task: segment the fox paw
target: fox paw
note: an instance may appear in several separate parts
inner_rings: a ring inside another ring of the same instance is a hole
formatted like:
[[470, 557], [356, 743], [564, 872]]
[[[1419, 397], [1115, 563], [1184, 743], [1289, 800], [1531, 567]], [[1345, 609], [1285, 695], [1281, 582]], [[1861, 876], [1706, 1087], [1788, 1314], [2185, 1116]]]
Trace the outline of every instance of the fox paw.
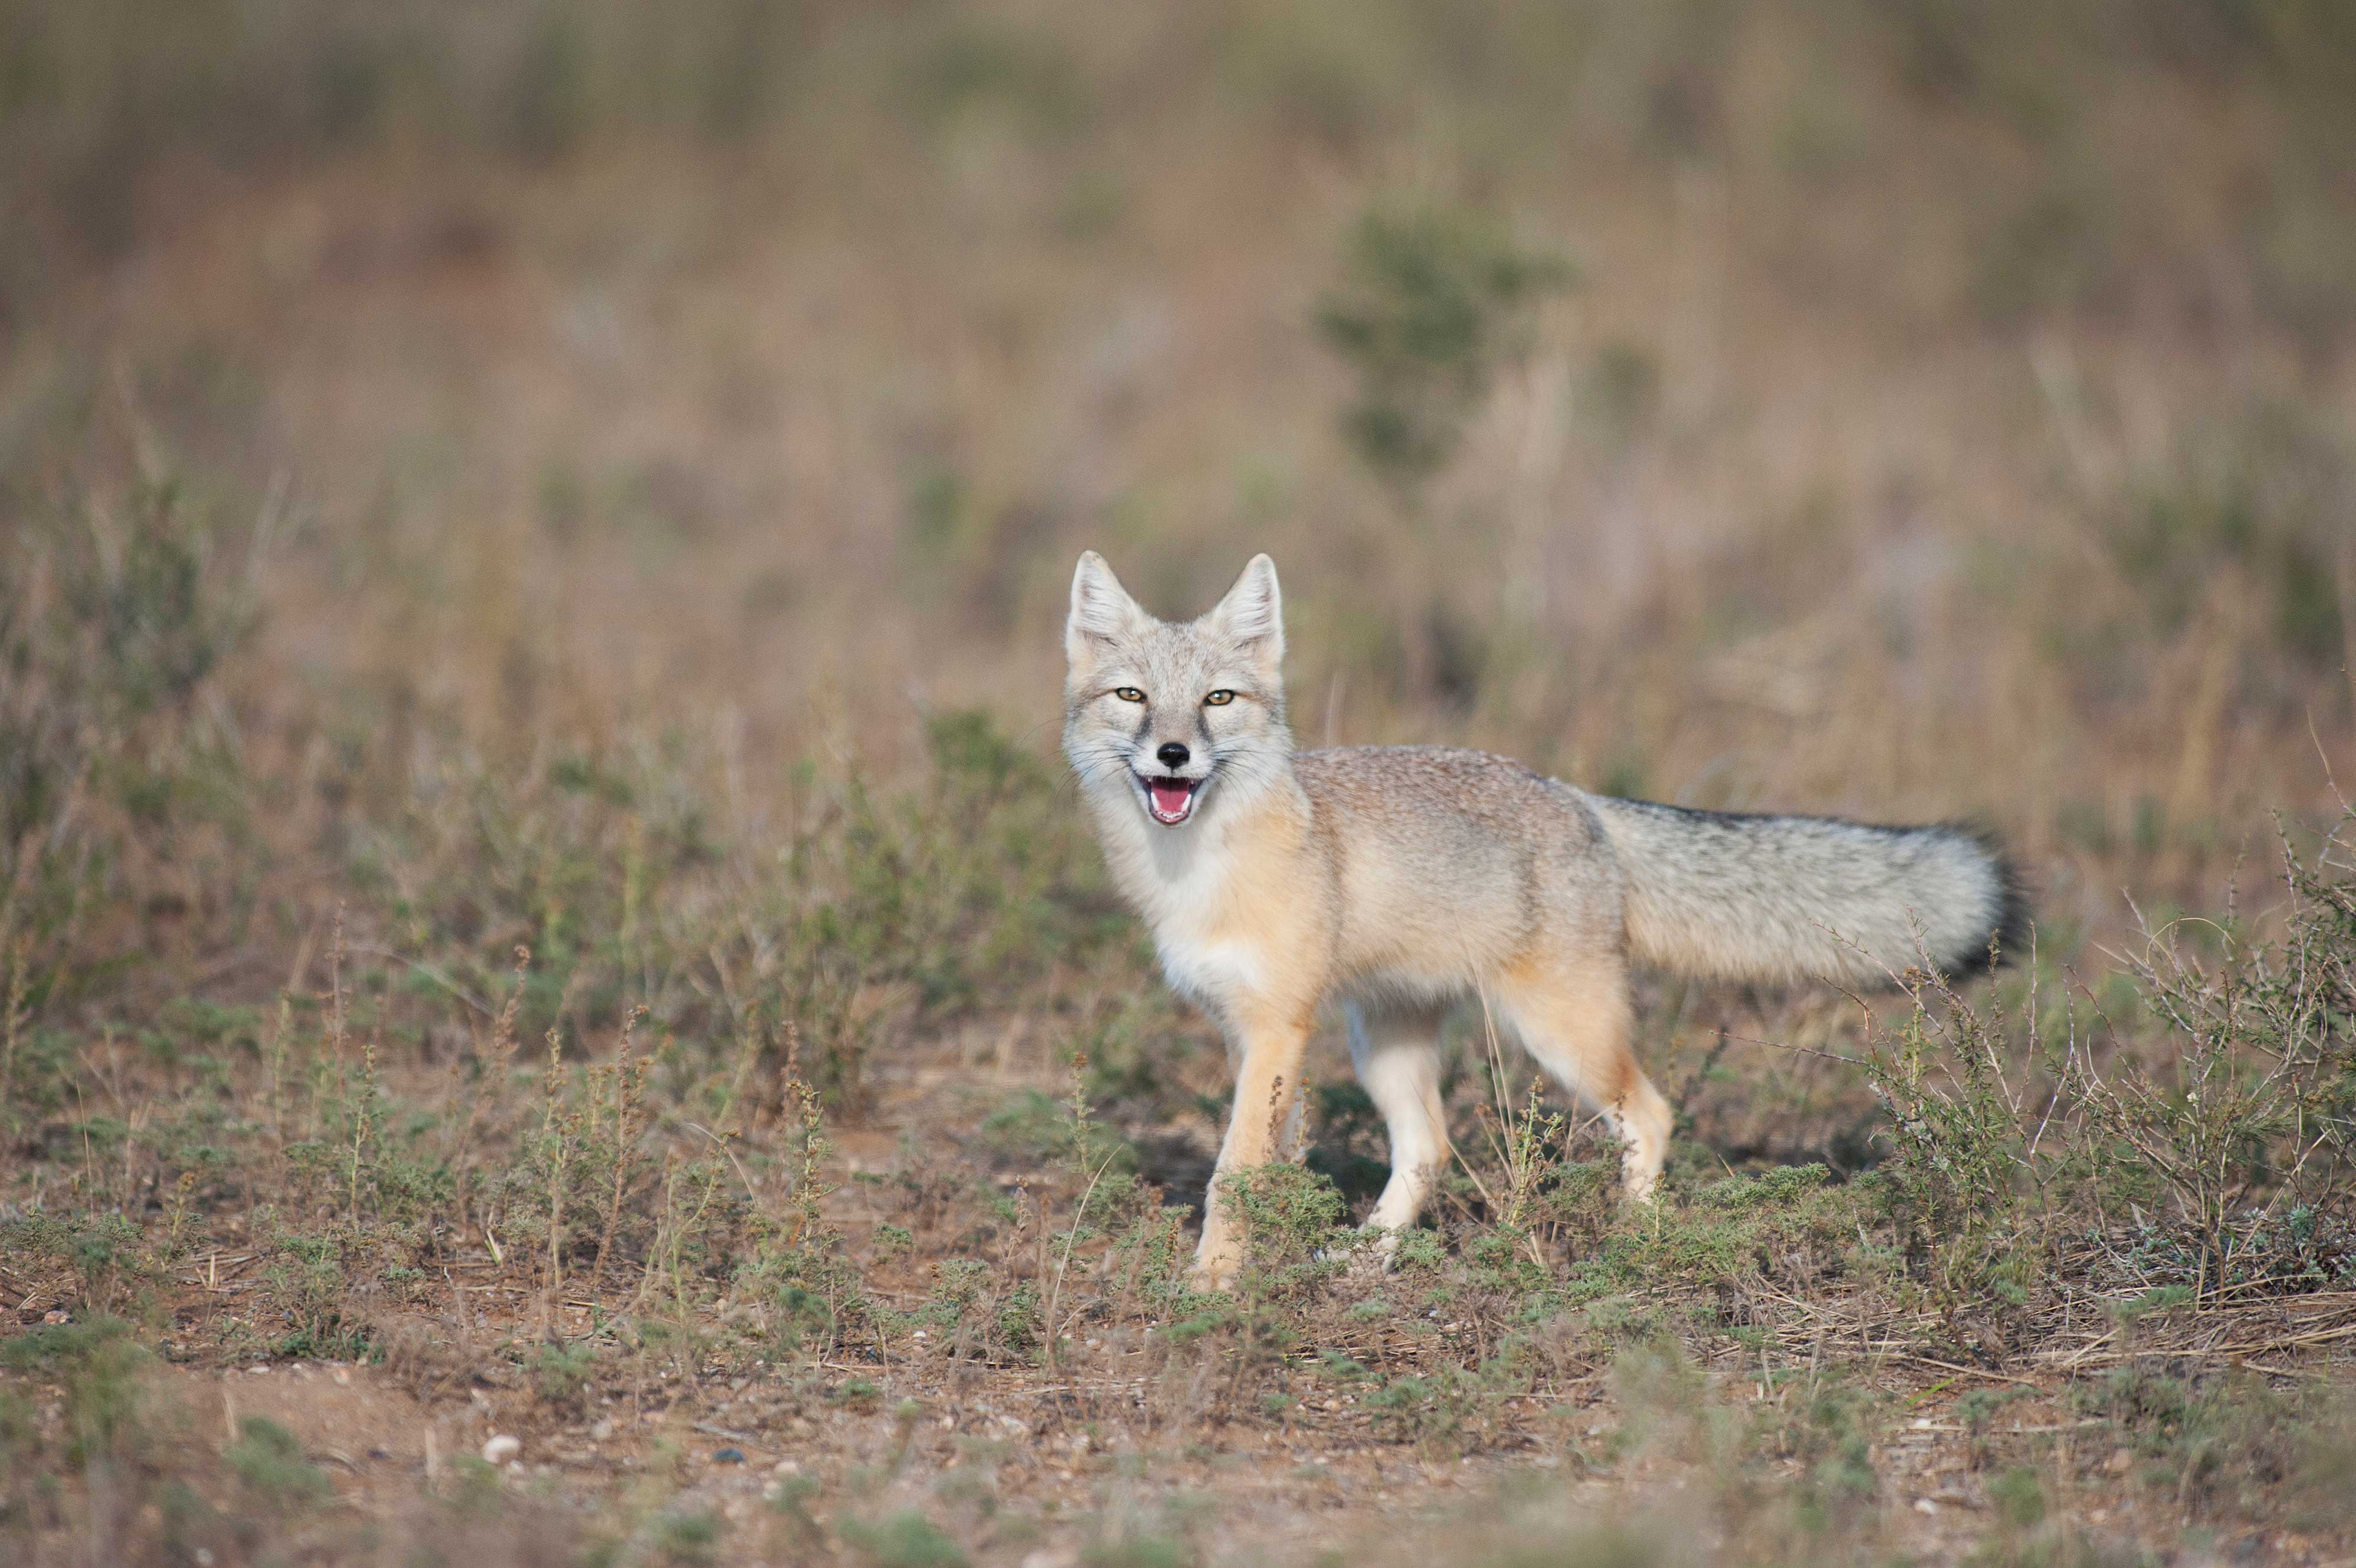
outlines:
[[1398, 1231], [1369, 1224], [1361, 1228], [1346, 1244], [1320, 1249], [1315, 1255], [1319, 1262], [1339, 1264], [1349, 1276], [1377, 1275], [1390, 1273], [1398, 1248]]

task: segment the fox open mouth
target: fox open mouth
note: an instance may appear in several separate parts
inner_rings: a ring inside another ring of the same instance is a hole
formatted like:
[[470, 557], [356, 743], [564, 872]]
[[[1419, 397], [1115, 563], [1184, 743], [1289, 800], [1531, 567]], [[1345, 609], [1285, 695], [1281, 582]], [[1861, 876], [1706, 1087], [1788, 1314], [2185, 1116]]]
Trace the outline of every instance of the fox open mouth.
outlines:
[[1191, 814], [1204, 781], [1170, 777], [1150, 777], [1140, 775], [1138, 779], [1145, 790], [1147, 810], [1154, 821], [1163, 825], [1174, 826], [1184, 822]]

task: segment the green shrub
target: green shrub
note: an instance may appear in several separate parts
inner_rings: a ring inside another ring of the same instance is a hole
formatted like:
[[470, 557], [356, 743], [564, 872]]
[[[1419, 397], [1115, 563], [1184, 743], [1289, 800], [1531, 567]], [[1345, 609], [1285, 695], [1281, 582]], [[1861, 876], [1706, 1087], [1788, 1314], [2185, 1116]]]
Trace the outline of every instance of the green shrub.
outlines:
[[1355, 451], [1379, 476], [1400, 484], [1421, 478], [1444, 464], [1498, 366], [1519, 352], [1532, 306], [1570, 285], [1575, 274], [1567, 260], [1520, 246], [1483, 216], [1432, 204], [1413, 204], [1371, 209], [1359, 219], [1346, 244], [1344, 285], [1319, 306], [1317, 325], [1329, 345], [1353, 366], [1359, 379], [1358, 395], [1344, 416], [1343, 428]]
[[[168, 863], [212, 842], [259, 854], [234, 744], [205, 713], [207, 682], [255, 625], [252, 606], [219, 561], [233, 536], [199, 499], [176, 482], [138, 479], [115, 509], [95, 494], [67, 516], [42, 511], [14, 521], [8, 575], [0, 585], [0, 953], [14, 964], [17, 998], [36, 1011], [80, 973], [94, 973], [142, 956], [150, 897]], [[223, 902], [206, 911], [234, 928], [240, 878], [208, 888]], [[70, 918], [80, 939], [69, 949], [54, 945]]]
[[1287, 1294], [1332, 1271], [1339, 1255], [1355, 1246], [1362, 1238], [1345, 1227], [1346, 1203], [1329, 1178], [1301, 1166], [1280, 1163], [1231, 1172], [1220, 1179], [1216, 1198], [1246, 1232], [1248, 1294], [1263, 1291]]
[[126, 1323], [102, 1316], [80, 1322], [37, 1327], [0, 1343], [0, 1365], [15, 1371], [34, 1373], [63, 1385], [68, 1463], [79, 1466], [112, 1459], [150, 1435], [145, 1424], [148, 1403], [142, 1381], [151, 1360]]

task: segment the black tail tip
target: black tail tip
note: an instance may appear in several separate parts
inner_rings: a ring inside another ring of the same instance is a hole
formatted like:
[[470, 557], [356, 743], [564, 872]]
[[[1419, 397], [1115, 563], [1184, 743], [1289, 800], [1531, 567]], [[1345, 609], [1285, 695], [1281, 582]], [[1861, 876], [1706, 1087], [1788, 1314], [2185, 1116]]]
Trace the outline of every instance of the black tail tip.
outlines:
[[1943, 967], [1951, 977], [1965, 978], [1988, 974], [2010, 963], [2027, 944], [2032, 915], [2030, 889], [2021, 871], [1993, 831], [1978, 823], [1952, 824], [1951, 829], [1974, 842], [1985, 854], [1997, 883], [1999, 902], [1997, 919], [1974, 949], [1943, 961]]

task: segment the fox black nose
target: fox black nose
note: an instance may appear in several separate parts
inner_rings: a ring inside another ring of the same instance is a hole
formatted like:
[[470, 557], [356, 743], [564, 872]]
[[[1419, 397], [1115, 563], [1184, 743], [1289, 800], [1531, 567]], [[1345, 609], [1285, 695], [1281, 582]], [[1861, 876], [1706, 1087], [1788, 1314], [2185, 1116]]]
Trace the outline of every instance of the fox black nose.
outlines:
[[1162, 765], [1173, 770], [1184, 767], [1190, 759], [1190, 749], [1183, 743], [1171, 742], [1162, 744], [1155, 754]]

